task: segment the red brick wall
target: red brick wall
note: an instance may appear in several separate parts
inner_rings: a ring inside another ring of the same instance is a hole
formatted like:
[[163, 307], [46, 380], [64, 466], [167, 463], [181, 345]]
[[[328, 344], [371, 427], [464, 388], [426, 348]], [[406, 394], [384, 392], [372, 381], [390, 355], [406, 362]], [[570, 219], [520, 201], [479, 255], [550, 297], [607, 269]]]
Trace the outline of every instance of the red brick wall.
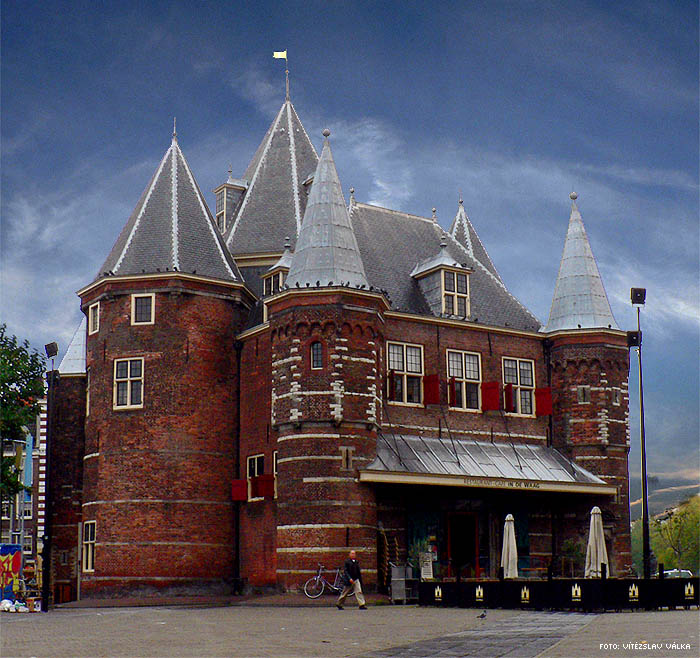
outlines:
[[[619, 489], [615, 497], [605, 496], [576, 505], [563, 527], [565, 537], [584, 537], [583, 547], [587, 541], [590, 509], [596, 504], [602, 509], [610, 562], [611, 575], [625, 574], [631, 562], [629, 524], [629, 482], [628, 467], [629, 437], [628, 432], [629, 400], [628, 391], [629, 353], [624, 335], [608, 334], [593, 335], [589, 332], [580, 335], [568, 334], [554, 338], [551, 349], [553, 401], [553, 445], [585, 468]], [[583, 386], [590, 387], [590, 402], [580, 402], [578, 389]], [[619, 404], [614, 404], [615, 391], [619, 391]]]
[[[96, 520], [95, 572], [84, 574], [82, 589], [86, 597], [128, 592], [132, 587], [202, 591], [225, 590], [233, 574], [233, 506], [231, 500], [237, 407], [235, 403], [238, 384], [234, 336], [240, 329], [240, 313], [234, 299], [224, 297], [225, 289], [212, 289], [221, 295], [193, 294], [186, 289], [167, 293], [156, 281], [143, 279], [131, 282], [129, 292], [156, 292], [154, 325], [131, 326], [131, 300], [127, 290], [115, 289], [100, 298], [100, 330], [87, 340], [87, 364], [90, 369], [90, 411], [86, 424], [86, 448], [83, 520]], [[144, 357], [144, 403], [142, 409], [113, 410], [114, 359], [126, 357]], [[99, 288], [83, 299], [84, 308], [101, 292]]]
[[52, 593], [59, 586], [64, 589], [66, 585], [70, 587], [70, 599], [76, 598], [79, 563], [79, 529], [82, 516], [82, 491], [85, 411], [85, 376], [66, 375], [55, 378], [53, 418], [49, 441], [51, 472], [49, 498], [51, 502], [51, 567]]

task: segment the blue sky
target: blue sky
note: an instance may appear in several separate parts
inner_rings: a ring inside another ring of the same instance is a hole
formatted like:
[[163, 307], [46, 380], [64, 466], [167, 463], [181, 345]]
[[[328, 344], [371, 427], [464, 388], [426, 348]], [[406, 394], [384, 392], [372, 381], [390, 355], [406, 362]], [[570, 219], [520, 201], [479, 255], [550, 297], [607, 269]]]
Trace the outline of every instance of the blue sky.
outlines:
[[[271, 58], [272, 50], [289, 49], [292, 101], [317, 148], [323, 126], [332, 129], [334, 155], [345, 192], [354, 185], [357, 199], [428, 216], [434, 206], [444, 227], [452, 221], [461, 190], [470, 217], [508, 287], [544, 324], [547, 319], [569, 215], [569, 192], [574, 190], [617, 322], [627, 330], [636, 326], [628, 288], [641, 285], [649, 290], [643, 317], [647, 448], [650, 473], [698, 473], [698, 354], [700, 330], [698, 196], [698, 8], [696, 2], [296, 2], [41, 2], [2, 0], [2, 153], [1, 312], [10, 330], [38, 347], [57, 339], [63, 353], [81, 317], [75, 291], [93, 279], [171, 140], [172, 116], [177, 116], [179, 142], [211, 207], [211, 189], [224, 180], [229, 164], [241, 175], [284, 97], [284, 61]], [[636, 356], [631, 371], [632, 471], [639, 469]]]

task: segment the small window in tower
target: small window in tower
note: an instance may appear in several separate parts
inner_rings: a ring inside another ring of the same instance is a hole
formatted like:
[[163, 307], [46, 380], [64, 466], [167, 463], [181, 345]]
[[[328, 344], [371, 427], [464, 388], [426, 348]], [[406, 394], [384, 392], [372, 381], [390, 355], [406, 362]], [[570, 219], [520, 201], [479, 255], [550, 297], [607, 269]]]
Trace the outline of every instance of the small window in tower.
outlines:
[[65, 567], [68, 563], [68, 552], [67, 550], [64, 550], [60, 551], [60, 564]]
[[612, 390], [612, 404], [616, 406], [619, 406], [621, 402], [621, 390], [616, 388]]
[[272, 281], [272, 277], [268, 277], [264, 279], [264, 296], [268, 296], [272, 295], [273, 285]]
[[274, 498], [277, 498], [278, 492], [277, 488], [278, 484], [278, 451], [273, 451], [273, 463], [274, 485]]
[[133, 359], [123, 359], [115, 360], [114, 365], [114, 382], [113, 405], [115, 409], [122, 409], [139, 408], [143, 407], [143, 402], [144, 358], [135, 358]]
[[224, 190], [220, 190], [216, 195], [216, 212], [217, 216], [224, 211]]
[[82, 568], [83, 572], [90, 572], [94, 571], [95, 561], [96, 527], [96, 521], [88, 521], [83, 524]]
[[131, 296], [132, 304], [132, 312], [131, 316], [132, 320], [131, 325], [141, 325], [154, 324], [155, 296], [154, 292], [149, 294], [135, 294]]
[[216, 217], [216, 221], [217, 227], [222, 235], [226, 230], [226, 220], [224, 212], [219, 212]]
[[577, 399], [579, 404], [586, 404], [590, 403], [591, 399], [591, 393], [590, 386], [577, 386]]
[[312, 343], [310, 348], [311, 356], [311, 369], [323, 369], [323, 353], [322, 344], [317, 341]]
[[468, 274], [463, 272], [457, 272], [449, 270], [442, 271], [443, 291], [443, 314], [465, 318], [470, 315], [469, 303]]
[[88, 313], [88, 334], [91, 335], [99, 331], [100, 309], [100, 302], [97, 302], [89, 306]]
[[341, 470], [352, 470], [353, 466], [353, 454], [354, 448], [352, 447], [342, 446], [340, 447], [341, 459]]

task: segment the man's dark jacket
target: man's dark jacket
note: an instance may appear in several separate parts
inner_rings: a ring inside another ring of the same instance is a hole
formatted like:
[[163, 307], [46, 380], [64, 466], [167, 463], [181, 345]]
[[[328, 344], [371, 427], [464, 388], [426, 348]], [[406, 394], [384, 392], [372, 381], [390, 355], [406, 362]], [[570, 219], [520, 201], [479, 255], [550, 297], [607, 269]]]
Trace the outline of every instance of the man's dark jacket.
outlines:
[[351, 580], [358, 580], [362, 583], [361, 576], [360, 567], [358, 561], [348, 558], [344, 564], [344, 579], [346, 584], [349, 585]]

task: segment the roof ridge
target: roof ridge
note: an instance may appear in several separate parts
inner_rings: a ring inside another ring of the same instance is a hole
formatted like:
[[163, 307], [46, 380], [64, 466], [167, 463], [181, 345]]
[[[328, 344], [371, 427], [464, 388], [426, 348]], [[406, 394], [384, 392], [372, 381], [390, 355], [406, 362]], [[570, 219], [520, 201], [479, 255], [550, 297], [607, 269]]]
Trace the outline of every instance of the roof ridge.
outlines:
[[290, 144], [291, 175], [292, 179], [292, 188], [294, 204], [297, 233], [298, 236], [301, 226], [302, 218], [300, 208], [299, 190], [294, 133], [292, 125], [291, 108], [291, 102], [286, 100], [287, 112], [287, 122]]
[[251, 193], [268, 152], [275, 133], [275, 128], [279, 122], [287, 102], [285, 101], [282, 105], [275, 120], [272, 124], [269, 130], [269, 136], [261, 157], [257, 164], [254, 174], [251, 178], [250, 183], [244, 196], [243, 201], [239, 209], [235, 220], [232, 226], [226, 241], [226, 246], [230, 248], [233, 235], [234, 235], [248, 201], [251, 197]]
[[313, 144], [313, 143], [304, 127], [292, 102], [288, 101], [292, 111], [293, 111], [297, 121], [299, 124], [308, 142], [317, 158], [319, 157], [317, 152]]
[[463, 201], [460, 200], [459, 208], [452, 225], [450, 232], [453, 236], [461, 222], [464, 226], [463, 229], [465, 233], [465, 237], [469, 245], [469, 252], [477, 261], [481, 262], [474, 252], [474, 247], [471, 233], [482, 249], [494, 271], [490, 273], [495, 274], [498, 279], [501, 279], [500, 274], [481, 239], [464, 208]]
[[177, 170], [177, 158], [179, 147], [174, 138], [173, 143], [174, 148], [171, 147], [172, 153], [172, 176], [171, 191], [172, 197], [171, 208], [171, 224], [172, 246], [172, 265], [173, 269], [180, 269], [179, 256], [178, 214], [178, 196], [177, 191], [178, 187]]
[[119, 269], [128, 250], [133, 240], [135, 234], [140, 224], [140, 221], [145, 212], [156, 184], [159, 179], [165, 163], [172, 148], [172, 143], [171, 145], [164, 155], [148, 189], [147, 193], [140, 211], [132, 228], [120, 255], [115, 264], [114, 269], [115, 273]]
[[435, 225], [435, 221], [431, 218], [420, 216], [415, 214], [397, 210], [374, 204], [365, 203], [356, 201], [354, 205], [357, 206], [363, 206], [368, 208], [377, 209], [389, 212], [397, 215], [401, 215], [407, 218], [412, 219], [417, 219], [428, 222]]
[[178, 145], [178, 151], [182, 157], [183, 164], [191, 184], [194, 190], [204, 217], [206, 223], [217, 247], [220, 256], [228, 272], [234, 280], [241, 280], [243, 276], [236, 276], [228, 261], [221, 243], [222, 239], [219, 233], [214, 227], [210, 212], [207, 212], [207, 208], [200, 189], [191, 171], [187, 162]]

